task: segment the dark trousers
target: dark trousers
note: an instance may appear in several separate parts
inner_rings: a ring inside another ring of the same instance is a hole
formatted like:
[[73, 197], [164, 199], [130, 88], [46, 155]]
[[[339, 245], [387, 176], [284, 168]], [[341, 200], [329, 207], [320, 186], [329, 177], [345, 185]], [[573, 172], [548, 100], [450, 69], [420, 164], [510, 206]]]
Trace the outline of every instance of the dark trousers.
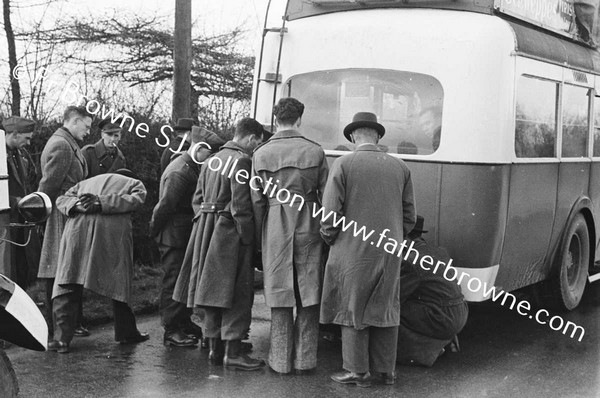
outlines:
[[214, 307], [202, 307], [204, 310], [204, 319], [203, 324], [205, 337], [212, 338], [220, 338], [223, 340], [243, 340], [250, 326], [251, 320], [251, 309], [249, 312], [247, 308], [233, 307], [231, 309]]
[[163, 326], [168, 331], [174, 331], [191, 322], [192, 309], [187, 308], [186, 304], [178, 302], [172, 299], [174, 288], [182, 266], [186, 248], [177, 248], [161, 244], [159, 244], [159, 249], [163, 271], [159, 304], [159, 309]]
[[[52, 294], [55, 278], [45, 278], [45, 303], [46, 311], [45, 317], [49, 327], [49, 337], [53, 335], [54, 328], [53, 315], [53, 305]], [[76, 323], [76, 328], [84, 324], [84, 320], [82, 308], [83, 306], [83, 295], [81, 295], [78, 305]]]
[[374, 327], [368, 327], [361, 330], [357, 330], [352, 327], [342, 326], [342, 349], [343, 365], [344, 369], [356, 373], [365, 373], [369, 371], [375, 372], [388, 373], [394, 373], [396, 357], [396, 351], [398, 335], [398, 327], [388, 327], [384, 328]]
[[[70, 343], [73, 337], [75, 328], [77, 327], [77, 314], [84, 288], [80, 285], [71, 285], [71, 292], [55, 297], [53, 301], [54, 340]], [[128, 304], [120, 301], [112, 300], [114, 320], [115, 340], [120, 341], [135, 337], [138, 333], [135, 317], [131, 309]]]

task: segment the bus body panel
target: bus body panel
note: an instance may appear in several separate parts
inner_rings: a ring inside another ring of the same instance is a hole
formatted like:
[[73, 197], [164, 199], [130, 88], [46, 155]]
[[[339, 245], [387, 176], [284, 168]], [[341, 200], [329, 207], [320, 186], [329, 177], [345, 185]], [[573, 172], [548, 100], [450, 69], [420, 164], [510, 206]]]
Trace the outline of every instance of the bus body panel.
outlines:
[[555, 214], [559, 168], [559, 163], [547, 163], [543, 164], [516, 164], [512, 166], [510, 180], [510, 196], [508, 208], [505, 240], [500, 263], [501, 265], [496, 283], [506, 289], [510, 290], [518, 286], [524, 286], [544, 279], [547, 275], [547, 270], [542, 269], [549, 249]]
[[600, 184], [598, 183], [600, 180], [600, 162], [595, 162], [590, 165], [590, 175], [589, 194], [593, 204], [592, 210], [592, 214], [595, 221], [595, 231], [596, 243], [592, 245], [592, 248], [595, 248], [595, 261], [600, 261], [600, 214]]

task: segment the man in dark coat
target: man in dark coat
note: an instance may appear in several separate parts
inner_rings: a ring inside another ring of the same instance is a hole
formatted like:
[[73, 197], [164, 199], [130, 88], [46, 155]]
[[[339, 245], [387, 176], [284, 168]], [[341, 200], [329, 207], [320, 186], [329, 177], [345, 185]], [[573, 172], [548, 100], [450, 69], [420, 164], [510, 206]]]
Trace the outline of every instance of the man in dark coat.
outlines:
[[131, 287], [133, 276], [133, 243], [131, 214], [143, 205], [147, 191], [142, 182], [127, 169], [121, 169], [113, 173], [102, 174], [80, 182], [56, 199], [56, 206], [61, 213], [68, 217], [61, 240], [57, 273], [53, 292], [54, 340], [48, 344], [48, 349], [64, 353], [68, 352], [70, 343], [75, 331], [78, 307], [84, 287], [85, 288], [112, 299], [115, 324], [115, 340], [123, 344], [137, 343], [148, 339], [148, 334], [138, 332], [134, 315], [129, 305], [131, 301]]
[[[30, 177], [31, 172], [34, 168], [32, 159], [25, 147], [32, 138], [35, 121], [15, 116], [3, 120], [3, 125], [6, 132], [6, 144], [8, 175], [8, 187], [10, 212], [9, 221], [13, 223], [25, 223], [17, 208], [19, 200], [35, 190]], [[37, 278], [41, 246], [39, 238], [34, 226], [28, 227], [8, 228], [8, 226], [1, 226], [0, 234], [7, 232], [8, 239], [16, 244], [0, 241], [0, 252], [8, 251], [8, 260], [0, 262], [0, 273], [15, 281], [20, 286], [25, 289]], [[5, 256], [0, 253], [0, 260]]]
[[[321, 323], [341, 324], [343, 367], [346, 371], [332, 376], [333, 381], [346, 384], [350, 383], [365, 387], [370, 386], [372, 381], [370, 372], [377, 374], [379, 381], [393, 385], [398, 327], [400, 320], [400, 269], [401, 259], [395, 252], [404, 235], [412, 229], [415, 223], [415, 208], [410, 171], [403, 161], [385, 153], [376, 144], [386, 131], [373, 113], [361, 112], [355, 115], [352, 122], [344, 130], [344, 135], [357, 146], [355, 151], [337, 159], [332, 166], [323, 199], [323, 204], [325, 212], [321, 222], [323, 239], [330, 245], [330, 252], [325, 271], [321, 309]], [[374, 231], [382, 231], [377, 238], [372, 236]], [[350, 223], [356, 223], [350, 229]]]
[[112, 172], [126, 167], [125, 157], [117, 145], [120, 141], [122, 136], [122, 130], [119, 124], [122, 119], [117, 120], [113, 123], [109, 117], [101, 121], [98, 126], [101, 131], [101, 139], [93, 145], [87, 145], [81, 149], [86, 161], [88, 169], [87, 179], [100, 174]]
[[[398, 337], [397, 358], [397, 363], [431, 366], [444, 351], [444, 347], [453, 341], [457, 341], [456, 335], [460, 332], [466, 323], [468, 315], [468, 307], [460, 288], [456, 281], [449, 281], [443, 276], [446, 268], [450, 261], [450, 257], [444, 249], [430, 245], [422, 238], [424, 218], [418, 215], [415, 227], [408, 236], [414, 243], [414, 247], [418, 252], [419, 258], [415, 260], [415, 254], [411, 252], [409, 257], [402, 264], [401, 274], [400, 311], [400, 324]], [[444, 267], [426, 270], [419, 265], [419, 259], [429, 255], [433, 260], [433, 264], [443, 263]], [[454, 342], [454, 349], [459, 348]]]
[[[63, 127], [59, 128], [50, 138], [43, 149], [41, 156], [41, 168], [42, 176], [39, 186], [39, 191], [46, 193], [54, 204], [57, 198], [73, 186], [84, 179], [87, 174], [87, 165], [77, 141], [82, 141], [90, 132], [92, 121], [92, 116], [84, 107], [68, 106], [64, 113]], [[51, 297], [58, 261], [60, 242], [66, 218], [55, 206], [46, 224], [38, 273], [38, 277], [46, 280], [46, 302], [50, 325], [52, 325], [51, 304]]]
[[[252, 261], [255, 229], [248, 181], [251, 170], [251, 153], [262, 140], [263, 125], [250, 118], [244, 118], [237, 123], [233, 140], [225, 143], [219, 152], [204, 162], [193, 202], [196, 212], [194, 228], [185, 256], [184, 264], [176, 285], [174, 298], [187, 302], [189, 306], [201, 306], [204, 310], [204, 334], [209, 340], [209, 363], [216, 364], [222, 363], [227, 367], [253, 371], [264, 365], [263, 361], [254, 359], [241, 352], [241, 342], [250, 326], [253, 297], [253, 272]], [[221, 358], [220, 341], [225, 341], [225, 356]]]
[[[289, 373], [294, 369], [299, 372], [311, 371], [317, 365], [318, 314], [321, 295], [323, 242], [319, 235], [319, 221], [312, 217], [313, 206], [320, 202], [327, 178], [328, 168], [324, 152], [320, 145], [304, 137], [299, 131], [304, 105], [295, 98], [282, 98], [274, 109], [277, 131], [268, 141], [255, 150], [253, 157], [253, 169], [251, 182], [253, 205], [257, 227], [257, 239], [261, 239], [265, 300], [271, 311], [271, 324], [269, 366], [278, 373]], [[297, 316], [294, 322], [293, 307], [297, 307]]]
[[192, 129], [192, 146], [182, 155], [174, 159], [167, 167], [161, 177], [159, 191], [159, 200], [154, 209], [150, 225], [150, 234], [157, 240], [163, 270], [163, 274], [159, 305], [162, 323], [165, 329], [164, 344], [183, 347], [196, 345], [202, 337], [201, 329], [191, 321], [191, 311], [185, 304], [172, 299], [173, 291], [180, 271], [192, 228], [193, 211], [192, 206], [192, 199], [199, 176], [201, 164], [209, 155], [210, 151], [203, 141], [199, 129]]
[[194, 124], [194, 120], [187, 118], [181, 118], [173, 128], [175, 135], [174, 139], [171, 140], [170, 144], [163, 152], [161, 156], [161, 176], [169, 163], [176, 158], [187, 151], [190, 147], [191, 135], [200, 135], [200, 140], [208, 144], [208, 146], [213, 153], [217, 152], [225, 142], [223, 139], [216, 134], [202, 127], [196, 126]]

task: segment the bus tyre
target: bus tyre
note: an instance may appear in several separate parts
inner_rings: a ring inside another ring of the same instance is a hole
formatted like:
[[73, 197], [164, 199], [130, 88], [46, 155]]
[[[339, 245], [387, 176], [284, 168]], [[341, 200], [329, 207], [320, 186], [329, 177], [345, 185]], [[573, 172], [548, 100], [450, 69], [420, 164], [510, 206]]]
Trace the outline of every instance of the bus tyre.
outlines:
[[577, 307], [581, 300], [585, 287], [588, 275], [589, 262], [590, 256], [590, 246], [588, 226], [582, 214], [577, 214], [569, 226], [558, 255], [558, 273], [552, 281], [551, 285], [552, 293], [556, 303], [557, 308], [563, 310], [571, 310]]

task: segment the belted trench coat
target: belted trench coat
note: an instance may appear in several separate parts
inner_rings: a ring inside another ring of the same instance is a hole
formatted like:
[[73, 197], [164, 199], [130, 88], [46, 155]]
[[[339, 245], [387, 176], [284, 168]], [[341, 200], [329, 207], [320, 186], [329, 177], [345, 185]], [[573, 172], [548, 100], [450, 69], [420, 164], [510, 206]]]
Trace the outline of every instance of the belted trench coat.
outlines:
[[[251, 157], [236, 143], [230, 140], [213, 156], [206, 160], [202, 168], [192, 203], [194, 217], [191, 235], [173, 295], [174, 300], [184, 303], [189, 307], [205, 306], [232, 308], [235, 286], [252, 287], [252, 272], [246, 272], [252, 267], [251, 263], [255, 229], [249, 190], [248, 179], [251, 169]], [[241, 178], [238, 173], [245, 174], [246, 178]]]
[[[328, 167], [324, 152], [320, 145], [302, 136], [297, 130], [284, 130], [277, 133], [256, 149], [253, 155], [253, 170], [251, 184], [253, 204], [257, 228], [257, 236], [261, 239], [265, 300], [269, 307], [292, 307], [300, 304], [304, 307], [319, 304], [322, 284], [323, 248], [324, 243], [319, 234], [319, 220], [312, 215], [315, 207], [319, 205], [328, 175]], [[295, 303], [294, 282], [295, 276], [297, 280], [298, 293], [301, 303]]]
[[[413, 191], [410, 171], [403, 161], [381, 151], [376, 145], [365, 144], [357, 147], [355, 152], [340, 157], [333, 163], [324, 195], [323, 204], [326, 212], [334, 211], [338, 220], [344, 215], [347, 226], [351, 222], [356, 223], [344, 231], [340, 222], [336, 227], [333, 215], [321, 222], [323, 239], [330, 245], [329, 259], [326, 264], [320, 318], [321, 323], [333, 323], [361, 330], [368, 326], [381, 327], [391, 327], [400, 325], [400, 276], [401, 258], [396, 254], [405, 233], [411, 231], [416, 221]], [[365, 231], [355, 236], [354, 230], [360, 231], [363, 226]], [[394, 251], [394, 242], [390, 238], [398, 242]]]

